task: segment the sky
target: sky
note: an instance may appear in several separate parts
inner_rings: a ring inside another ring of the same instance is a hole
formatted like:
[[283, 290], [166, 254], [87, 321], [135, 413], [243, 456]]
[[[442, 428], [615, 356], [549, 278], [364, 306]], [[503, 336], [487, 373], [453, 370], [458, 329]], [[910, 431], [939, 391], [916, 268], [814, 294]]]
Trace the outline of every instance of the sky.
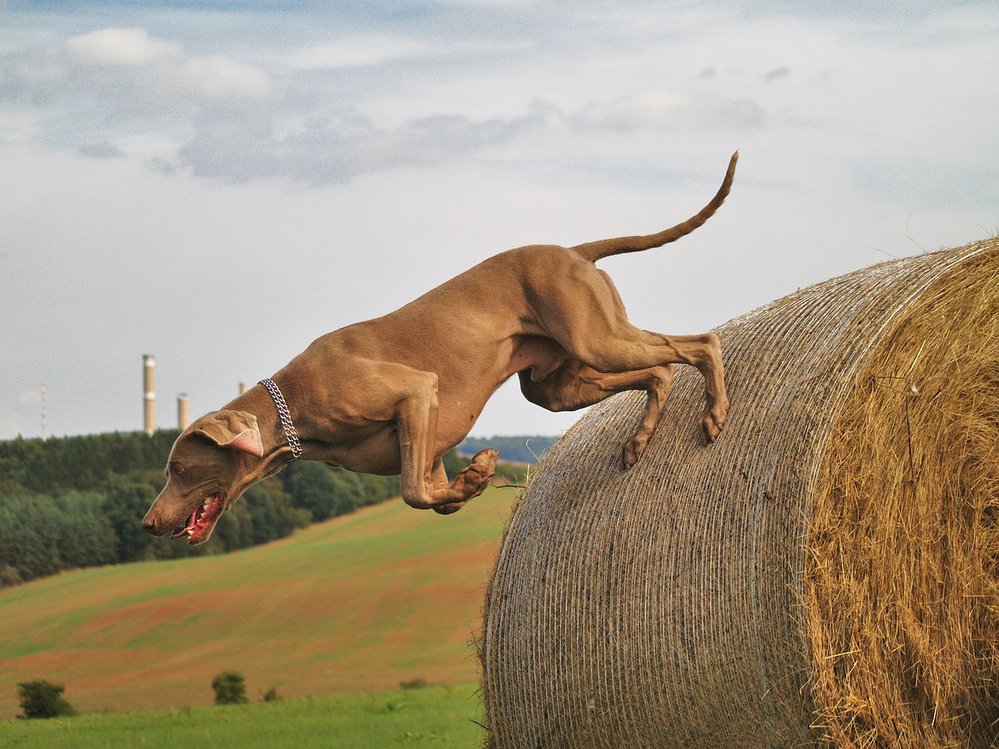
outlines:
[[[0, 439], [142, 429], [142, 355], [156, 355], [159, 427], [176, 426], [176, 395], [186, 392], [194, 416], [219, 408], [237, 394], [238, 383], [269, 377], [322, 333], [390, 311], [498, 251], [533, 243], [573, 244], [614, 236], [658, 231], [695, 213], [715, 192], [733, 150], [741, 155], [730, 199], [707, 225], [674, 245], [604, 261], [636, 326], [665, 333], [699, 333], [810, 284], [887, 259], [965, 244], [999, 232], [999, 7], [993, 2], [724, 1], [716, 2], [409, 0], [350, 2], [41, 2], [0, 0]], [[579, 414], [551, 414], [524, 401], [513, 381], [499, 390], [471, 434], [559, 434]]]

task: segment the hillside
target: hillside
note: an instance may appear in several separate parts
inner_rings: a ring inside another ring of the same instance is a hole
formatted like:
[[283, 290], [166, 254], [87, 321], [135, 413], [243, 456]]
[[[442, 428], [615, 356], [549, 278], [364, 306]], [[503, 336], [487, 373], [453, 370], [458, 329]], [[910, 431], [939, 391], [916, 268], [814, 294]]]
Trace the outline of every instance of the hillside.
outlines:
[[344, 693], [396, 687], [402, 680], [423, 679], [436, 684], [475, 681], [478, 663], [471, 642], [477, 631], [484, 589], [516, 491], [493, 488], [455, 515], [444, 517], [411, 509], [396, 499], [299, 531], [289, 538], [231, 554], [77, 570], [0, 592], [0, 719], [17, 714], [17, 682], [42, 678], [66, 684], [66, 697], [81, 711], [194, 706], [212, 702], [211, 678], [224, 669], [243, 671], [252, 698], [274, 685], [286, 697]]
[[[143, 433], [109, 433], [49, 439], [20, 439], [0, 441], [0, 588], [51, 575], [64, 570], [128, 562], [218, 554], [265, 543], [290, 535], [294, 530], [344, 514], [399, 494], [399, 477], [360, 474], [310, 461], [293, 462], [278, 474], [249, 487], [242, 500], [221, 518], [211, 545], [199, 546], [158, 544], [140, 528], [139, 521], [163, 486], [165, 461], [177, 432], [164, 431], [148, 436]], [[445, 455], [445, 464], [453, 475], [460, 466], [454, 455]]]

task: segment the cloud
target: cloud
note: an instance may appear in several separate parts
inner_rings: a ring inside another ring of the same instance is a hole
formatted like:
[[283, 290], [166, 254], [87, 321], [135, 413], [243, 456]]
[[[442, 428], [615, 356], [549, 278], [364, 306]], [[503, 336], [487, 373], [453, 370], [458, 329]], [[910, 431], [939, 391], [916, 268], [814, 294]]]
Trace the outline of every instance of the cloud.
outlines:
[[782, 66], [769, 71], [763, 76], [765, 81], [770, 82], [790, 75], [790, 70], [787, 66]]
[[[10, 81], [0, 97], [19, 98], [46, 115], [36, 126], [38, 139], [95, 159], [132, 158], [163, 174], [183, 172], [227, 183], [277, 178], [315, 186], [344, 182], [362, 174], [398, 168], [424, 168], [474, 157], [532, 132], [564, 133], [565, 128], [594, 133], [703, 129], [741, 129], [758, 127], [765, 119], [762, 107], [749, 98], [739, 99], [722, 96], [710, 80], [683, 94], [656, 88], [624, 97], [581, 99], [528, 104], [519, 88], [501, 105], [485, 105], [474, 96], [453, 101], [452, 75], [442, 76], [442, 70], [493, 70], [497, 60], [520, 61], [540, 51], [521, 36], [465, 36], [444, 41], [402, 33], [362, 33], [273, 55], [262, 49], [256, 56], [266, 68], [229, 55], [200, 56], [191, 54], [183, 44], [140, 28], [112, 27], [77, 35], [46, 47], [19, 50], [0, 56], [0, 79]], [[428, 95], [398, 106], [399, 71], [390, 64], [405, 59], [406, 75]], [[549, 102], [563, 98], [559, 90], [541, 92]]]
[[140, 28], [128, 29], [107, 28], [71, 38], [65, 43], [65, 48], [71, 58], [84, 63], [128, 67], [137, 67], [146, 66], [166, 60], [178, 60], [184, 57], [183, 47], [178, 44], [151, 39], [146, 31]]
[[176, 77], [182, 88], [200, 97], [208, 99], [267, 99], [273, 92], [273, 84], [269, 75], [260, 69], [220, 56], [187, 59], [176, 68]]
[[94, 143], [81, 145], [78, 150], [78, 154], [91, 158], [104, 159], [108, 159], [124, 157], [125, 153], [115, 145], [105, 141], [104, 142]]
[[[317, 112], [314, 95], [295, 86], [295, 76], [317, 68], [375, 64], [412, 55], [437, 55], [426, 44], [390, 35], [362, 36], [293, 53], [280, 94], [269, 71], [226, 56], [192, 56], [180, 44], [154, 37], [142, 28], [107, 28], [73, 37], [51, 47], [23, 50], [0, 57], [0, 75], [13, 81], [0, 96], [30, 100], [35, 111], [46, 105], [51, 113], [74, 111], [74, 128], [57, 131], [68, 118], [57, 115], [41, 125], [50, 144], [59, 141], [81, 155], [102, 160], [125, 156], [143, 159], [149, 168], [166, 175], [182, 168], [199, 176], [234, 182], [278, 178], [314, 185], [342, 182], [360, 174], [398, 167], [431, 166], [468, 156], [489, 147], [510, 142], [522, 131], [542, 125], [545, 116], [536, 107], [523, 116], [473, 118], [457, 112], [433, 112], [386, 126], [352, 109], [328, 104]], [[153, 132], [159, 133], [159, 148], [147, 146]]]
[[337, 41], [303, 48], [291, 54], [287, 59], [287, 63], [292, 69], [307, 70], [330, 69], [376, 65], [383, 63], [427, 54], [430, 48], [427, 43], [414, 39], [389, 35], [367, 35], [341, 39]]
[[756, 128], [764, 122], [765, 116], [763, 108], [751, 100], [726, 98], [710, 95], [695, 96], [674, 93], [661, 90], [650, 90], [632, 96], [601, 102], [595, 100], [568, 117], [570, 122], [578, 128], [619, 131], [624, 132], [641, 129], [661, 129], [709, 127], [716, 128]]
[[523, 132], [541, 126], [551, 110], [538, 103], [521, 117], [472, 120], [461, 115], [437, 115], [412, 120], [395, 129], [381, 128], [361, 115], [350, 113], [337, 118], [315, 118], [283, 134], [278, 133], [271, 122], [250, 117], [211, 118], [204, 121], [193, 139], [178, 151], [178, 161], [198, 176], [240, 182], [264, 178], [282, 178], [319, 185], [345, 181], [360, 174], [395, 168], [428, 167], [470, 156], [485, 148], [510, 142]]
[[449, 39], [429, 39], [423, 40], [406, 36], [386, 34], [372, 35], [368, 34], [341, 38], [335, 41], [304, 47], [282, 56], [282, 63], [292, 70], [306, 71], [329, 70], [378, 66], [405, 60], [436, 60], [481, 54], [511, 54], [528, 49], [533, 45], [524, 39], [494, 40], [475, 38]]
[[10, 53], [0, 58], [0, 78], [8, 79], [3, 91], [9, 97], [24, 96], [37, 103], [47, 103], [88, 100], [102, 108], [104, 117], [121, 119], [135, 113], [172, 112], [180, 105], [201, 100], [256, 100], [269, 97], [274, 90], [270, 75], [258, 68], [223, 56], [202, 57], [189, 55], [181, 44], [152, 38], [144, 29], [106, 28], [70, 38], [56, 46]]

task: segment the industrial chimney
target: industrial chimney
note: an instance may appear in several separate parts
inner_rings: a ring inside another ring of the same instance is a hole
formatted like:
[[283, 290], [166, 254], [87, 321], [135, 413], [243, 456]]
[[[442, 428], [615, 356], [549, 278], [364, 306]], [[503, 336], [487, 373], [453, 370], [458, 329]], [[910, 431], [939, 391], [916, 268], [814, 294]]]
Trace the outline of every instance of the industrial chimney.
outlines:
[[178, 429], [183, 432], [190, 425], [189, 399], [186, 393], [182, 393], [178, 395], [177, 402], [177, 409]]
[[153, 355], [143, 355], [144, 371], [143, 383], [144, 385], [144, 429], [147, 435], [151, 435], [156, 431], [155, 386], [155, 361]]

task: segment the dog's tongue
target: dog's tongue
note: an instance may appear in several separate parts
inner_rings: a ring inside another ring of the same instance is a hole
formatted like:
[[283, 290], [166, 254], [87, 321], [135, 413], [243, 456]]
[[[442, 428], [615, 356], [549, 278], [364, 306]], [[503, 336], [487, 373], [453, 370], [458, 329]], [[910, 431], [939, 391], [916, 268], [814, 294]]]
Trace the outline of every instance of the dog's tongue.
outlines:
[[176, 539], [185, 535], [189, 530], [193, 529], [196, 523], [198, 512], [200, 506], [191, 513], [191, 514], [187, 520], [185, 526], [177, 529], [171, 535], [171, 539]]

